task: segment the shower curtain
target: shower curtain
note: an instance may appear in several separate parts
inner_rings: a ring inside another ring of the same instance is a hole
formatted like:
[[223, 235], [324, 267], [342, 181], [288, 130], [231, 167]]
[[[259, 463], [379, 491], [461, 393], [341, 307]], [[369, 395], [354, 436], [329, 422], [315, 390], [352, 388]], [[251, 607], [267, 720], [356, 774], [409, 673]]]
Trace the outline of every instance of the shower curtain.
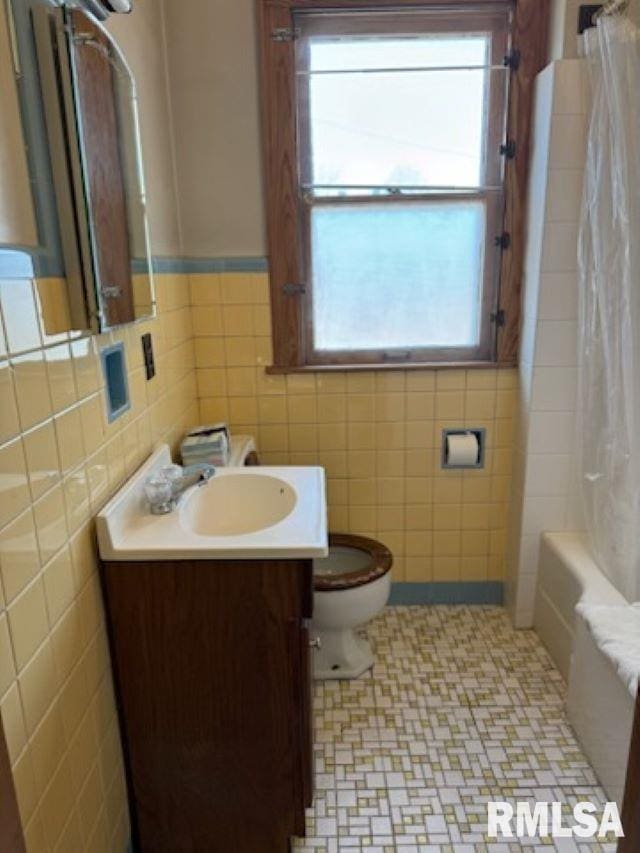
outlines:
[[597, 27], [587, 32], [586, 47], [593, 97], [587, 145], [587, 157], [579, 247], [580, 295], [578, 411], [578, 474], [586, 525], [593, 552], [603, 571], [628, 600], [640, 600], [640, 31], [624, 16], [602, 17]]

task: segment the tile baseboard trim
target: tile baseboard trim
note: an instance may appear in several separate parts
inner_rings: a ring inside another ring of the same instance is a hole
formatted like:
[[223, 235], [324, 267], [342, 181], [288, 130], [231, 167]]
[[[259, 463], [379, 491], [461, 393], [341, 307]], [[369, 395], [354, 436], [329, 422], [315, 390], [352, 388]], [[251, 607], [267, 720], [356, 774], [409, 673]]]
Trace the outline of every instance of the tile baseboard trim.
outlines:
[[481, 604], [502, 605], [504, 597], [504, 586], [502, 581], [484, 581], [468, 582], [427, 582], [421, 583], [401, 582], [393, 583], [389, 605], [450, 604]]

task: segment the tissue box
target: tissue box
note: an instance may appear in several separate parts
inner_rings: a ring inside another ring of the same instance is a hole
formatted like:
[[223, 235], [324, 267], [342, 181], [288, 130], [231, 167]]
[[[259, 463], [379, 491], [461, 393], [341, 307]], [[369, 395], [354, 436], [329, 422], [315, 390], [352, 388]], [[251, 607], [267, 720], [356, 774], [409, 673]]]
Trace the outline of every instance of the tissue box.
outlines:
[[227, 425], [223, 423], [208, 425], [197, 426], [187, 434], [181, 445], [181, 451], [182, 461], [185, 466], [198, 463], [206, 463], [221, 466], [226, 465], [229, 457], [229, 433]]

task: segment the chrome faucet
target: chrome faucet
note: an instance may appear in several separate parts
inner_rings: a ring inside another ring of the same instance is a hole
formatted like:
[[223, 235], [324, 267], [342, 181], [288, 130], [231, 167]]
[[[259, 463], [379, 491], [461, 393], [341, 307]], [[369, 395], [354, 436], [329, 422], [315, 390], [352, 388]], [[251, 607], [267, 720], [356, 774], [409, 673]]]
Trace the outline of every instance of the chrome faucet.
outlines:
[[[159, 515], [171, 513], [179, 504], [181, 498], [186, 491], [193, 486], [203, 486], [215, 475], [215, 466], [205, 463], [198, 463], [186, 467], [176, 476], [171, 473], [159, 472], [148, 480], [145, 486], [145, 490], [149, 501], [151, 514]], [[175, 470], [180, 471], [177, 465]]]

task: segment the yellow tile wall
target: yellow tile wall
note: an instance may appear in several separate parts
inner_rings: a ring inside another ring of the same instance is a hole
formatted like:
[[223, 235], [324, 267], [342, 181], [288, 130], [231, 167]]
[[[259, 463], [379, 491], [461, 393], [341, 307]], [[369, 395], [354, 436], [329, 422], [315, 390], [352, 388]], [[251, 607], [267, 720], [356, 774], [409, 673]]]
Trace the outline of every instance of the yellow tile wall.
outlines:
[[[516, 370], [386, 370], [359, 372], [321, 372], [269, 376], [263, 367], [271, 363], [269, 290], [267, 274], [192, 274], [190, 281], [200, 414], [203, 421], [227, 420], [234, 431], [254, 434], [264, 464], [320, 464], [327, 470], [330, 528], [379, 538], [395, 553], [394, 579], [398, 581], [460, 581], [501, 580], [503, 576], [517, 386]], [[440, 438], [443, 427], [486, 427], [488, 451], [485, 470], [443, 471], [440, 467]]]
[[[157, 277], [158, 318], [97, 337], [51, 332], [65, 324], [61, 281], [0, 280], [0, 706], [29, 851], [122, 850], [128, 834], [121, 755], [93, 541], [92, 516], [161, 439], [175, 445], [186, 427], [201, 420], [228, 420], [235, 431], [255, 434], [264, 464], [322, 464], [327, 471], [330, 527], [379, 538], [395, 552], [394, 580], [495, 580], [503, 576], [517, 375], [512, 370], [324, 372], [271, 376], [264, 369], [271, 361], [270, 319], [267, 275], [231, 274]], [[106, 422], [98, 348], [119, 338], [125, 341], [133, 410], [111, 425]], [[487, 466], [484, 471], [444, 472], [439, 467], [441, 429], [458, 425], [487, 428]], [[158, 373], [150, 383], [145, 381], [139, 339], [146, 330], [152, 332]]]
[[[198, 421], [189, 285], [186, 276], [157, 276], [158, 318], [96, 337], [46, 331], [61, 327], [63, 281], [0, 280], [2, 320], [0, 327], [0, 708], [29, 853], [124, 851], [129, 832], [122, 763], [91, 518], [160, 439], [175, 444], [187, 426]], [[98, 349], [120, 338], [125, 343], [132, 410], [112, 424], [107, 424]], [[156, 358], [157, 377], [147, 383], [143, 370], [140, 335], [151, 330]]]

